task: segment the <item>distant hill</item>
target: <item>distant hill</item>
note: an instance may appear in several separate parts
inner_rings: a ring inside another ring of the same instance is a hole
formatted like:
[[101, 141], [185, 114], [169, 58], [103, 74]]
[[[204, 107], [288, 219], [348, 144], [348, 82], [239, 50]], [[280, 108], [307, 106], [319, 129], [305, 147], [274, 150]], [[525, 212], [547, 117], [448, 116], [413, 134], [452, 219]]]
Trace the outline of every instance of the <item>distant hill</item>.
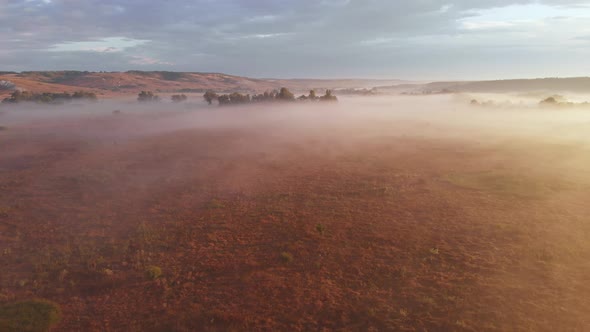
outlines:
[[495, 80], [489, 81], [463, 81], [435, 82], [424, 84], [403, 84], [378, 87], [377, 90], [383, 92], [406, 93], [415, 93], [419, 94], [438, 93], [468, 92], [487, 93], [529, 92], [549, 92], [553, 93], [560, 92], [585, 93], [590, 93], [590, 77], [576, 77], [574, 78], [550, 78], [528, 79]]
[[[207, 90], [213, 90], [217, 92], [232, 92], [236, 91], [252, 93], [287, 87], [296, 93], [314, 89], [361, 88], [404, 83], [404, 81], [394, 80], [332, 79], [328, 80], [314, 79], [257, 79], [217, 73], [204, 73], [153, 71], [101, 72], [73, 71], [33, 71], [20, 73], [8, 72], [0, 72], [0, 80], [8, 81], [14, 83], [17, 88], [37, 92], [70, 92], [81, 89], [90, 90], [101, 96], [111, 96], [135, 94], [142, 90], [148, 90], [158, 92], [203, 92]], [[0, 91], [0, 94], [7, 94], [7, 91]]]
[[[73, 92], [79, 90], [91, 91], [103, 98], [134, 95], [143, 90], [147, 90], [162, 93], [201, 93], [207, 90], [213, 90], [220, 93], [232, 92], [255, 93], [286, 87], [297, 93], [307, 92], [310, 88], [320, 90], [329, 89], [339, 90], [354, 89], [372, 89], [370, 92], [420, 94], [466, 92], [491, 93], [522, 92], [544, 92], [557, 93], [561, 92], [590, 93], [590, 77], [563, 78], [520, 79], [485, 81], [457, 81], [422, 83], [398, 80], [352, 79], [292, 79], [252, 78], [216, 73], [175, 72], [161, 71], [96, 72], [78, 71], [54, 71], [0, 72], [0, 81], [7, 82], [19, 89], [35, 92]], [[10, 89], [2, 88], [0, 92], [0, 98], [10, 94]]]

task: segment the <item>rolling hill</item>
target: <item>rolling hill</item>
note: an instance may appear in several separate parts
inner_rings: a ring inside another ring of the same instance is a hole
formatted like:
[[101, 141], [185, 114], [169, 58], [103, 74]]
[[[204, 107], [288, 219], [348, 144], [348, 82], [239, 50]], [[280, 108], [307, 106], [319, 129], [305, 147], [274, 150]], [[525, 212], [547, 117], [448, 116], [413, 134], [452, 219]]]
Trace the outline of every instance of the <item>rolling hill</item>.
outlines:
[[[256, 93], [286, 87], [297, 93], [303, 93], [310, 89], [322, 90], [327, 89], [344, 90], [367, 88], [376, 93], [387, 94], [418, 94], [471, 92], [484, 93], [529, 92], [555, 92], [590, 93], [590, 77], [521, 79], [478, 81], [417, 82], [398, 80], [351, 79], [289, 79], [251, 78], [218, 73], [173, 72], [161, 71], [94, 72], [80, 71], [36, 71], [16, 73], [0, 71], [0, 80], [12, 83], [19, 89], [37, 92], [71, 92], [79, 90], [92, 91], [102, 98], [113, 98], [134, 95], [143, 90], [147, 90], [162, 93], [201, 93], [207, 90], [211, 90], [222, 93], [229, 92]], [[10, 89], [0, 87], [0, 99], [11, 93]]]
[[[157, 72], [132, 71], [124, 72], [52, 71], [17, 72], [0, 72], [0, 80], [12, 82], [20, 89], [36, 92], [71, 92], [77, 90], [90, 90], [104, 97], [135, 94], [143, 90], [148, 90], [160, 92], [203, 92], [207, 90], [213, 90], [217, 92], [231, 92], [235, 91], [252, 93], [275, 89], [285, 86], [294, 91], [301, 92], [310, 89], [328, 89], [369, 87], [398, 84], [405, 82], [398, 80], [371, 80], [355, 79], [331, 80], [309, 79], [258, 79], [215, 73], [165, 72], [161, 71]], [[0, 92], [0, 96], [6, 95], [11, 91], [5, 90]]]

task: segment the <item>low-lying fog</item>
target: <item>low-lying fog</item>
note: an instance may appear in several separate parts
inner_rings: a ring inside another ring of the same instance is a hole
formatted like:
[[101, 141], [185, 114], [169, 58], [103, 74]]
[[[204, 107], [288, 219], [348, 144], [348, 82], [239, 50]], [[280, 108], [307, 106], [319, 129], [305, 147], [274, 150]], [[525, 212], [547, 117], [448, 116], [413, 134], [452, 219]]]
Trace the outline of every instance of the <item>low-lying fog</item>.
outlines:
[[[68, 241], [102, 244], [107, 234], [115, 248], [124, 247], [145, 221], [162, 231], [181, 227], [181, 232], [206, 236], [179, 244], [177, 238], [166, 238], [166, 252], [142, 239], [153, 254], [166, 272], [198, 266], [209, 286], [180, 278], [176, 285], [189, 287], [185, 294], [204, 294], [200, 299], [216, 299], [221, 294], [234, 294], [223, 303], [256, 311], [272, 300], [265, 313], [280, 323], [289, 309], [295, 318], [310, 312], [308, 303], [321, 303], [327, 293], [337, 295], [332, 305], [340, 312], [374, 303], [383, 322], [399, 312], [400, 319], [382, 326], [420, 326], [425, 318], [435, 331], [471, 326], [468, 330], [510, 330], [517, 326], [532, 330], [582, 330], [590, 325], [586, 314], [590, 290], [584, 276], [588, 276], [588, 209], [586, 200], [590, 187], [590, 109], [539, 107], [539, 96], [478, 95], [439, 95], [433, 96], [341, 97], [339, 103], [254, 104], [224, 107], [206, 105], [197, 95], [184, 104], [101, 101], [93, 104], [39, 105], [0, 105], [0, 207], [11, 224], [3, 231], [14, 256], [2, 256], [9, 272], [0, 285], [25, 292], [28, 286], [13, 286], [30, 279], [30, 271], [22, 270], [20, 252], [31, 251], [35, 257]], [[104, 266], [125, 281], [126, 290], [136, 286], [131, 269], [118, 254], [106, 255]], [[313, 285], [300, 292], [296, 301], [268, 297], [264, 290], [303, 284]], [[274, 284], [244, 279], [235, 271], [259, 270], [282, 281]], [[144, 284], [139, 284], [138, 300], [112, 295], [126, 313], [130, 303], [144, 303]], [[273, 258], [290, 247], [295, 258], [289, 266]], [[71, 299], [41, 292], [36, 294], [63, 301], [65, 312], [72, 312]], [[83, 288], [66, 288], [66, 295], [79, 298]], [[496, 101], [489, 106], [470, 105], [472, 99]], [[358, 297], [363, 301], [338, 308], [344, 299]], [[74, 330], [84, 330], [72, 317], [64, 324]], [[314, 229], [326, 224], [328, 235], [316, 237]], [[108, 304], [97, 317], [113, 317]], [[318, 271], [302, 263], [318, 260]], [[208, 225], [216, 213], [221, 213], [217, 224]], [[210, 246], [221, 235], [226, 240]], [[79, 267], [73, 260], [66, 270]], [[297, 284], [298, 277], [313, 278]], [[59, 287], [47, 282], [50, 292]], [[330, 253], [318, 256], [317, 249]]]
[[[0, 105], [0, 123], [5, 135], [20, 129], [48, 137], [71, 138], [89, 143], [118, 144], [131, 139], [162, 135], [191, 129], [222, 130], [250, 130], [263, 138], [261, 142], [240, 144], [239, 148], [242, 153], [248, 151], [270, 153], [284, 149], [282, 144], [296, 143], [305, 146], [309, 139], [324, 143], [306, 147], [315, 150], [322, 144], [335, 152], [345, 145], [354, 144], [358, 149], [365, 142], [390, 141], [400, 137], [413, 139], [450, 140], [478, 148], [496, 149], [518, 155], [536, 168], [545, 168], [560, 174], [576, 175], [578, 179], [590, 179], [586, 170], [590, 157], [590, 108], [554, 108], [540, 107], [538, 101], [542, 95], [458, 94], [453, 95], [353, 97], [341, 97], [338, 103], [255, 104], [223, 107], [205, 104], [197, 95], [185, 103], [139, 103], [131, 101], [104, 101], [88, 104], [76, 103], [61, 105]], [[472, 99], [491, 101], [493, 106], [469, 105]], [[567, 96], [571, 100], [585, 100], [583, 96]]]
[[[163, 103], [143, 104], [135, 102], [104, 101], [88, 104], [76, 103], [61, 105], [0, 105], [0, 126], [4, 127], [4, 131], [19, 128], [41, 131], [46, 130], [56, 135], [77, 135], [97, 140], [115, 141], [139, 136], [156, 135], [193, 128], [220, 129], [259, 129], [268, 135], [270, 143], [278, 139], [292, 141], [304, 134], [327, 138], [336, 138], [340, 141], [357, 140], [366, 137], [394, 137], [403, 136], [439, 139], [461, 139], [468, 143], [505, 143], [509, 146], [510, 140], [529, 140], [551, 144], [574, 144], [581, 149], [587, 148], [590, 143], [590, 109], [551, 109], [538, 107], [538, 96], [481, 95], [472, 95], [348, 97], [341, 98], [339, 103], [254, 104], [242, 106], [221, 107], [206, 104], [194, 96], [192, 101], [182, 104]], [[509, 100], [513, 103], [511, 107], [479, 107], [470, 105], [469, 101], [474, 98], [501, 102]]]
[[[261, 127], [273, 136], [283, 136], [295, 132], [331, 136], [338, 134], [339, 139], [349, 139], [365, 136], [415, 136], [420, 137], [465, 139], [471, 142], [488, 142], [515, 139], [532, 139], [550, 143], [575, 143], [585, 147], [590, 141], [590, 109], [554, 109], [538, 107], [537, 96], [479, 95], [397, 96], [361, 97], [341, 97], [339, 103], [254, 104], [242, 106], [220, 107], [196, 101], [179, 104], [165, 103], [143, 104], [132, 102], [103, 101], [90, 104], [75, 103], [62, 105], [0, 105], [0, 125], [6, 130], [21, 128], [49, 128], [57, 134], [69, 133], [110, 140], [157, 134], [194, 128], [230, 128], [235, 129]], [[481, 107], [468, 105], [472, 98], [495, 101], [500, 104], [511, 99], [511, 106]], [[583, 100], [583, 96], [576, 96], [577, 99]]]

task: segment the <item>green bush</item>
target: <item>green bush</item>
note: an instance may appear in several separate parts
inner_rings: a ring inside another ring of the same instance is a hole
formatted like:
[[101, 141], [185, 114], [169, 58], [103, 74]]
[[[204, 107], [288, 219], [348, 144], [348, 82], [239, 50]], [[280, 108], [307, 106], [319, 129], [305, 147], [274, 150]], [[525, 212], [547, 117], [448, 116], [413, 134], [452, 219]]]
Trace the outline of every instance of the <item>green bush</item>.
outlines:
[[325, 226], [322, 224], [320, 223], [316, 225], [316, 229], [319, 234], [322, 235], [324, 234], [325, 230]]
[[153, 92], [149, 91], [141, 91], [138, 95], [138, 101], [141, 102], [156, 102], [160, 100], [159, 96], [155, 95]]
[[46, 300], [28, 300], [0, 306], [0, 331], [11, 332], [39, 332], [48, 331], [58, 323], [61, 319], [61, 311], [59, 305], [53, 302]]
[[293, 260], [293, 255], [287, 252], [282, 252], [280, 256], [281, 260], [286, 263], [292, 262]]
[[145, 269], [145, 273], [148, 278], [152, 280], [158, 279], [162, 274], [162, 271], [160, 267], [156, 266], [149, 266]]

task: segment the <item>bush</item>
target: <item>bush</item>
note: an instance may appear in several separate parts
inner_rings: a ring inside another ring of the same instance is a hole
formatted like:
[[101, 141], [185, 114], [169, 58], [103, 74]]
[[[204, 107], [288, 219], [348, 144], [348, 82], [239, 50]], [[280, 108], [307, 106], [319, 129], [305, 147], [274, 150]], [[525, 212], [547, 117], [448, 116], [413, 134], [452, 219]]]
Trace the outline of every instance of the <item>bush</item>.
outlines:
[[293, 260], [293, 255], [287, 252], [282, 252], [280, 256], [281, 260], [286, 263], [292, 262]]
[[141, 102], [155, 102], [160, 100], [159, 96], [155, 95], [153, 92], [149, 91], [141, 91], [138, 95], [138, 101]]
[[288, 90], [289, 89], [282, 87], [284, 88], [281, 88], [279, 93], [277, 97], [277, 99], [284, 101], [294, 101], [295, 99], [294, 94]]
[[321, 97], [320, 96], [320, 101], [329, 101], [333, 102], [337, 101], [337, 97], [333, 95], [331, 90], [326, 90], [325, 95]]
[[323, 235], [325, 231], [325, 226], [322, 224], [320, 223], [316, 225], [316, 231], [321, 235]]
[[203, 97], [208, 104], [212, 104], [213, 101], [218, 99], [218, 95], [214, 92], [210, 90], [207, 90], [203, 96]]
[[183, 102], [187, 100], [187, 96], [183, 94], [179, 94], [181, 95], [172, 95], [171, 98], [172, 102], [176, 103]]
[[47, 331], [56, 325], [61, 319], [61, 311], [59, 305], [53, 302], [46, 300], [28, 300], [0, 306], [0, 331], [13, 332], [38, 332]]
[[160, 267], [156, 266], [149, 266], [145, 269], [145, 273], [148, 278], [152, 280], [158, 279], [162, 274], [162, 271]]

